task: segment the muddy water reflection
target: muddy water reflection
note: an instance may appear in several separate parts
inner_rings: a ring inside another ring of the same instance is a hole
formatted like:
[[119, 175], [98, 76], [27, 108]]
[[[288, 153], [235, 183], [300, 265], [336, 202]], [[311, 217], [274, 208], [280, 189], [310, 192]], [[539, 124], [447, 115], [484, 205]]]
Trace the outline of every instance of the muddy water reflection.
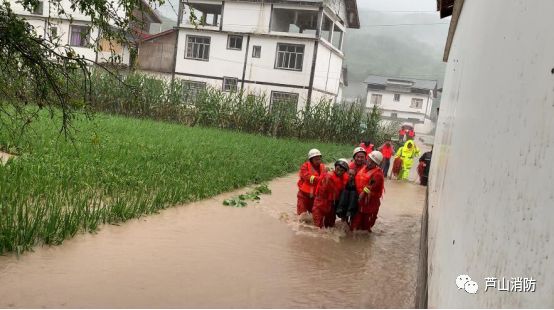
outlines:
[[411, 184], [389, 182], [380, 219], [373, 234], [349, 236], [339, 229], [322, 233], [293, 222], [295, 201], [294, 176], [272, 181], [273, 196], [264, 196], [261, 204], [242, 209], [229, 208], [221, 206], [222, 197], [183, 207], [169, 209], [158, 215], [132, 221], [121, 226], [106, 226], [96, 235], [81, 235], [57, 247], [39, 248], [17, 260], [13, 257], [0, 257], [0, 307], [247, 307], [413, 307], [417, 262], [420, 212], [424, 196], [424, 188]]

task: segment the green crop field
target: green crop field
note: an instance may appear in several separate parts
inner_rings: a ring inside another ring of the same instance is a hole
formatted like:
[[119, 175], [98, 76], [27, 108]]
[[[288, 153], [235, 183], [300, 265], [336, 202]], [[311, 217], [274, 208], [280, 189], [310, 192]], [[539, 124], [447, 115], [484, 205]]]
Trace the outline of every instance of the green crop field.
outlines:
[[92, 120], [77, 120], [74, 125], [78, 130], [70, 141], [58, 134], [59, 120], [51, 120], [45, 115], [33, 123], [25, 135], [15, 137], [0, 131], [0, 147], [18, 144], [19, 156], [0, 168], [0, 254], [13, 251], [20, 253], [38, 244], [57, 244], [79, 232], [96, 230], [100, 224], [120, 222], [172, 206], [205, 198], [250, 184], [265, 181], [295, 171], [304, 160], [308, 150], [313, 147], [319, 148], [327, 161], [350, 154], [351, 146], [283, 140], [213, 129], [193, 128], [151, 121], [99, 115]]

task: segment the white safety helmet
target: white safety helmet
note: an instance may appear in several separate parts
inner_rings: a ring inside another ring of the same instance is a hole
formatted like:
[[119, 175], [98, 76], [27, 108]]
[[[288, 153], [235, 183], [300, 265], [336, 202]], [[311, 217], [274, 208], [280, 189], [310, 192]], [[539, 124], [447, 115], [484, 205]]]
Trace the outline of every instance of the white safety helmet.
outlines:
[[381, 152], [377, 151], [372, 151], [369, 155], [369, 157], [372, 161], [378, 165], [380, 165], [383, 159], [383, 154]]
[[317, 156], [322, 156], [321, 152], [317, 149], [311, 149], [308, 153], [308, 159], [310, 159]]
[[356, 147], [353, 152], [353, 156], [354, 158], [357, 153], [362, 152], [366, 154], [367, 156], [367, 154], [366, 150], [362, 147]]

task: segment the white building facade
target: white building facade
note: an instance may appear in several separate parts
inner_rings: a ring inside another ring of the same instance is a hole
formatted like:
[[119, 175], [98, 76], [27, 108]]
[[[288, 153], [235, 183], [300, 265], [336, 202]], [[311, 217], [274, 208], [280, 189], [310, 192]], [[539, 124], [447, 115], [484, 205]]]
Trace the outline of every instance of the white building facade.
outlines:
[[[447, 65], [429, 180], [428, 196], [428, 304], [430, 308], [554, 308], [554, 230], [551, 225], [554, 214], [554, 37], [553, 1], [505, 0], [441, 0], [437, 3], [443, 17], [452, 16], [445, 54]], [[477, 294], [470, 294], [456, 286], [455, 280], [461, 274], [467, 275], [479, 285]]]
[[[98, 37], [98, 31], [91, 27], [90, 17], [84, 15], [79, 12], [75, 12], [71, 13], [74, 21], [70, 21], [68, 17], [58, 15], [57, 10], [54, 6], [50, 7], [50, 1], [40, 1], [38, 7], [32, 12], [24, 9], [22, 5], [15, 1], [10, 1], [11, 8], [16, 14], [26, 19], [29, 24], [33, 26], [37, 35], [53, 41], [58, 38], [61, 45], [71, 46], [75, 52], [90, 60], [96, 60], [97, 56], [91, 45], [94, 40]], [[63, 8], [70, 12], [69, 8], [71, 4], [68, 0], [62, 0], [61, 4]]]
[[[71, 1], [65, 0], [61, 0], [60, 5], [67, 14], [58, 15], [58, 4], [51, 4], [48, 0], [41, 1], [34, 11], [29, 11], [23, 8], [23, 6], [14, 0], [10, 0], [11, 9], [19, 16], [24, 18], [29, 24], [33, 26], [37, 35], [56, 43], [63, 47], [69, 47], [84, 58], [93, 62], [101, 63], [108, 62], [116, 55], [120, 58], [118, 63], [124, 65], [130, 65], [130, 52], [128, 46], [115, 42], [99, 39], [99, 32], [97, 28], [92, 27], [91, 18], [77, 10], [71, 10]], [[149, 28], [150, 22], [160, 23], [161, 21], [154, 11], [149, 7], [147, 2], [141, 0], [144, 11], [135, 10], [133, 14], [143, 20]], [[121, 10], [117, 12], [122, 16], [124, 14]], [[61, 48], [60, 53], [65, 52]], [[134, 30], [141, 31], [141, 29], [135, 29]]]
[[[240, 91], [265, 96], [272, 102], [285, 100], [300, 109], [308, 102], [318, 102], [323, 99], [336, 100], [339, 95], [344, 55], [343, 50], [343, 39], [347, 28], [359, 28], [358, 12], [355, 0], [330, 0], [252, 1], [190, 0], [183, 4], [184, 15], [179, 26], [175, 66], [175, 78], [198, 87], [210, 86], [225, 91]], [[196, 18], [196, 22], [191, 22], [191, 14]]]
[[375, 106], [379, 107], [382, 111], [382, 118], [387, 121], [398, 121], [404, 124], [410, 124], [416, 133], [425, 134], [429, 133], [433, 128], [434, 124], [431, 120], [431, 113], [432, 103], [436, 93], [437, 83], [436, 81], [397, 78], [372, 75], [367, 77], [364, 83], [367, 84], [367, 93], [366, 108], [371, 109]]

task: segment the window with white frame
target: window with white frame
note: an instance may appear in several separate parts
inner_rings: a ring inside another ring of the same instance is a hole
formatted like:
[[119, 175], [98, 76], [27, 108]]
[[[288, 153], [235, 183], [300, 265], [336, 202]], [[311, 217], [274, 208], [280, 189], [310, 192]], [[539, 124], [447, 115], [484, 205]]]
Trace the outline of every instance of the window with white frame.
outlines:
[[239, 35], [230, 35], [228, 36], [227, 49], [237, 50], [241, 50], [242, 48], [243, 37]]
[[391, 115], [391, 118], [397, 119], [395, 118], [398, 118], [398, 114], [396, 113], [391, 113], [390, 117]]
[[370, 103], [373, 105], [380, 105], [382, 101], [382, 95], [380, 94], [372, 94], [371, 96]]
[[81, 47], [85, 47], [89, 45], [90, 39], [90, 27], [86, 26], [71, 25], [70, 28], [70, 45], [72, 46]]
[[261, 56], [261, 46], [258, 46], [254, 45], [253, 48], [252, 54], [252, 58], [260, 58]]
[[392, 99], [396, 102], [399, 102], [400, 100], [400, 94], [394, 94], [394, 99]]
[[305, 45], [277, 43], [277, 51], [275, 68], [280, 69], [293, 70], [298, 71], [302, 71]]
[[182, 80], [183, 99], [184, 97], [185, 101], [187, 101], [192, 100], [197, 97], [197, 95], [203, 91], [206, 87], [206, 83], [204, 82], [195, 81], [189, 80]]
[[331, 42], [332, 37], [332, 33], [334, 26], [334, 24], [332, 20], [325, 14], [323, 14], [323, 21], [321, 27], [320, 37], [323, 38], [329, 42]]
[[340, 27], [335, 24], [334, 26], [334, 30], [332, 38], [332, 45], [339, 50], [342, 50], [343, 34], [342, 29], [341, 31]]
[[287, 114], [296, 113], [298, 104], [299, 94], [295, 93], [272, 91], [271, 94], [270, 107], [272, 112], [281, 115]]
[[412, 98], [410, 108], [414, 108], [421, 109], [423, 105], [423, 99], [419, 98]]
[[235, 92], [237, 89], [238, 80], [237, 78], [225, 77], [223, 79], [223, 91], [228, 92]]
[[209, 59], [211, 38], [209, 37], [197, 36], [187, 35], [187, 45], [185, 54], [185, 58], [189, 59], [198, 60], [208, 61]]

